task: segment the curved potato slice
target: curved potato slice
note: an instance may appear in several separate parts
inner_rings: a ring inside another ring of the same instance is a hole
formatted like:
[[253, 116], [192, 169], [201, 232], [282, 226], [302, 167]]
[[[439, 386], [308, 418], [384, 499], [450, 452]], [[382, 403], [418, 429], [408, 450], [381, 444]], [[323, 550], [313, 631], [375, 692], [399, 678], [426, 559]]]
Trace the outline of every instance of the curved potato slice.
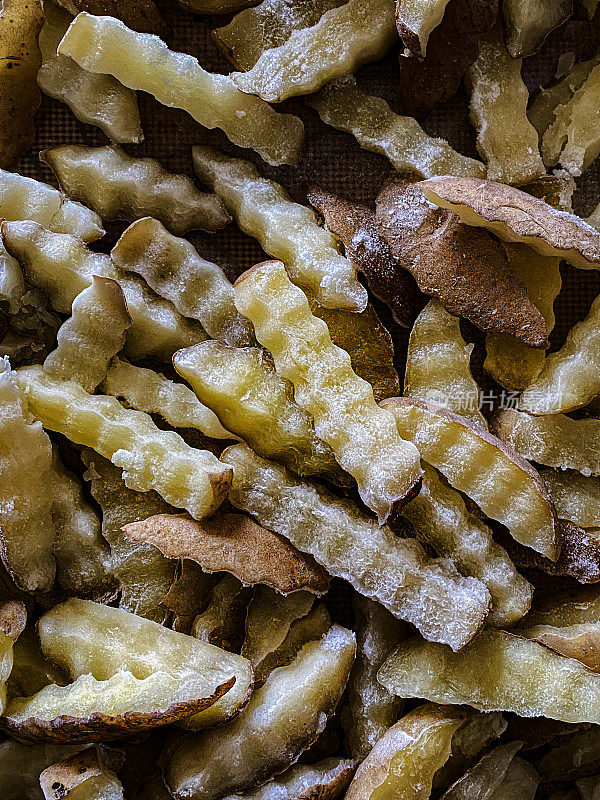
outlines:
[[270, 164], [298, 163], [303, 143], [303, 126], [300, 118], [287, 114], [278, 114], [263, 100], [240, 92], [230, 77], [205, 71], [193, 56], [172, 51], [160, 38], [130, 30], [121, 22], [111, 17], [99, 17], [83, 12], [76, 17], [59, 45], [58, 53], [69, 56], [87, 71], [112, 75], [125, 86], [150, 93], [160, 102], [170, 107], [181, 108], [207, 129], [221, 128], [232, 142], [242, 147], [252, 147]]
[[92, 208], [105, 221], [120, 219], [131, 222], [146, 216], [157, 218], [174, 234], [182, 235], [191, 230], [202, 229], [211, 232], [227, 225], [231, 220], [216, 195], [200, 192], [188, 176], [169, 172], [156, 159], [132, 157], [116, 145], [95, 148], [73, 145], [65, 145], [40, 152], [40, 160], [49, 165], [66, 195]]
[[539, 475], [527, 461], [498, 439], [477, 425], [445, 409], [406, 398], [392, 398], [380, 404], [393, 413], [401, 435], [407, 438], [417, 446], [424, 460], [442, 472], [452, 486], [472, 499], [486, 515], [506, 526], [514, 539], [554, 560], [558, 557], [557, 544], [558, 520], [549, 494]]
[[39, 776], [39, 780], [45, 800], [59, 800], [59, 798], [69, 797], [73, 800], [123, 800], [123, 786], [114, 772], [103, 765], [94, 746], [84, 750], [46, 768]]
[[508, 50], [512, 57], [516, 59], [533, 55], [541, 46], [550, 32], [562, 24], [572, 13], [572, 0], [509, 0], [504, 0], [502, 8], [506, 30], [506, 40]]
[[600, 478], [594, 477], [588, 477], [572, 471], [558, 471], [547, 469], [540, 472], [553, 500], [555, 507], [560, 518], [568, 520], [583, 528], [600, 528]]
[[223, 800], [272, 800], [306, 800], [313, 798], [320, 800], [337, 800], [345, 791], [352, 778], [355, 766], [355, 761], [334, 757], [329, 757], [315, 764], [298, 764], [291, 767], [280, 775], [259, 788], [247, 792], [242, 795], [231, 795]]
[[403, 42], [410, 52], [423, 59], [426, 54], [426, 48], [429, 37], [432, 32], [442, 21], [448, 0], [401, 0], [396, 0], [396, 24]]
[[173, 743], [164, 756], [164, 777], [169, 790], [175, 798], [192, 798], [196, 800], [215, 800], [227, 794], [241, 792], [260, 784], [292, 765], [300, 755], [318, 736], [342, 695], [355, 656], [355, 640], [351, 631], [334, 624], [320, 641], [306, 644], [291, 664], [274, 670], [262, 687], [253, 693], [247, 706], [238, 718], [218, 728]]

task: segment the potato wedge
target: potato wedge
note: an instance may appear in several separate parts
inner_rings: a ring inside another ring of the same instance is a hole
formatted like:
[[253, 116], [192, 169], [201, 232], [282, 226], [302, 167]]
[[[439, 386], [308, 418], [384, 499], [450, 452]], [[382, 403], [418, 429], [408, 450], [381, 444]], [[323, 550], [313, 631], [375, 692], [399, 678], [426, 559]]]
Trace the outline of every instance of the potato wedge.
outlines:
[[293, 201], [278, 183], [263, 178], [250, 162], [228, 157], [214, 148], [193, 147], [194, 168], [200, 179], [216, 192], [244, 232], [256, 238], [266, 252], [285, 263], [291, 277], [295, 282], [312, 290], [315, 298], [321, 305], [359, 311], [366, 307], [368, 297], [365, 288], [357, 281], [355, 267], [340, 254], [336, 238], [320, 227], [312, 210]]
[[59, 4], [74, 15], [84, 11], [96, 15], [106, 15], [120, 19], [128, 26], [139, 32], [163, 35], [166, 29], [165, 22], [153, 0], [135, 0], [124, 5], [118, 0], [58, 0]]
[[137, 543], [143, 542], [154, 545], [168, 558], [195, 560], [206, 572], [229, 572], [246, 585], [264, 584], [273, 588], [284, 595], [301, 590], [322, 594], [327, 591], [329, 584], [327, 573], [309, 557], [299, 552], [285, 539], [262, 527], [249, 517], [240, 514], [224, 512], [202, 523], [184, 516], [172, 515], [161, 515], [152, 517], [142, 522], [127, 524], [122, 530], [127, 538]]
[[165, 105], [182, 109], [205, 128], [221, 128], [230, 140], [242, 147], [253, 147], [269, 164], [297, 163], [300, 157], [303, 141], [303, 124], [296, 116], [276, 114], [263, 100], [240, 92], [230, 77], [205, 71], [194, 57], [171, 51], [163, 41], [131, 30], [115, 18], [99, 17], [83, 12], [76, 17], [59, 45], [58, 52], [71, 58], [83, 68], [94, 73], [109, 74], [130, 88], [148, 92]]
[[59, 800], [59, 798], [70, 797], [75, 800], [123, 800], [123, 786], [114, 772], [103, 765], [96, 748], [91, 747], [73, 755], [66, 759], [50, 766], [41, 772], [39, 779], [40, 784], [45, 800]]
[[265, 526], [288, 538], [298, 549], [309, 553], [335, 577], [342, 577], [351, 583], [358, 592], [382, 604], [396, 616], [411, 622], [426, 636], [460, 648], [480, 629], [487, 612], [489, 594], [480, 582], [471, 578], [462, 578], [448, 562], [429, 559], [415, 539], [398, 538], [386, 527], [381, 528], [350, 502], [338, 499], [325, 490], [296, 479], [280, 467], [257, 456], [245, 446], [238, 445], [226, 449], [220, 458], [235, 469], [230, 499], [233, 504], [252, 514]]
[[511, 711], [525, 717], [544, 716], [569, 722], [595, 722], [599, 717], [600, 678], [577, 661], [554, 653], [538, 643], [504, 631], [488, 629], [482, 632], [461, 652], [452, 652], [449, 648], [414, 637], [402, 644], [378, 672], [378, 679], [391, 692], [403, 697], [427, 698], [435, 702], [454, 704], [464, 703], [484, 711], [498, 710]]
[[245, 72], [236, 72], [231, 75], [236, 87], [244, 92], [254, 94], [269, 102], [280, 102], [290, 97], [315, 92], [330, 81], [352, 73], [363, 64], [381, 59], [393, 43], [395, 36], [393, 0], [349, 0], [344, 4], [326, 11], [312, 27], [293, 30], [286, 42], [276, 47], [263, 51], [252, 68]]
[[422, 3], [417, 0], [396, 0], [396, 22], [398, 30], [404, 44], [409, 51], [420, 58], [424, 58], [426, 54], [426, 48], [429, 37], [434, 29], [441, 23], [449, 0], [426, 0]]
[[547, 782], [571, 780], [586, 775], [591, 775], [597, 772], [600, 767], [600, 736], [597, 726], [590, 726], [569, 735], [561, 736], [551, 744], [547, 752], [543, 753], [534, 763], [543, 780]]
[[233, 721], [216, 729], [174, 742], [164, 755], [164, 775], [167, 786], [174, 797], [214, 800], [230, 793], [238, 793], [261, 784], [293, 764], [299, 756], [319, 735], [328, 716], [332, 714], [342, 694], [354, 659], [355, 649], [354, 635], [346, 629], [334, 624], [321, 640], [305, 645], [291, 664], [273, 671], [262, 687], [253, 693], [245, 710]]
[[[406, 398], [394, 398], [382, 402], [382, 406], [393, 412], [400, 433], [418, 447], [423, 459], [440, 471], [454, 488], [470, 497], [486, 515], [504, 524], [515, 540], [554, 560], [558, 557], [557, 540], [558, 522], [550, 496], [541, 478], [528, 462], [500, 440], [477, 425], [447, 410]], [[505, 501], [506, 496], [513, 498], [508, 506]]]
[[442, 800], [467, 800], [478, 795], [482, 797], [492, 797], [495, 790], [502, 782], [516, 754], [522, 748], [522, 742], [516, 741], [499, 745], [485, 755], [469, 770], [450, 787], [442, 796]]
[[526, 0], [522, 2], [518, 0], [503, 0], [502, 9], [506, 31], [505, 33], [507, 49], [512, 57], [517, 59], [533, 55], [541, 46], [550, 32], [562, 24], [572, 13], [572, 0]]
[[200, 192], [188, 176], [169, 172], [156, 159], [131, 157], [116, 145], [95, 148], [65, 145], [40, 152], [40, 160], [50, 166], [61, 188], [67, 195], [91, 208], [106, 221], [120, 219], [131, 222], [146, 216], [158, 219], [173, 234], [182, 235], [191, 230], [200, 229], [212, 232], [227, 225], [231, 219], [216, 195]]
[[232, 652], [239, 651], [244, 636], [244, 620], [247, 608], [252, 595], [252, 590], [244, 585], [232, 575], [228, 573], [214, 587], [207, 608], [193, 620], [190, 633], [196, 638]]
[[547, 203], [515, 188], [492, 181], [485, 181], [474, 178], [457, 178], [448, 176], [420, 182], [417, 186], [430, 201], [441, 207], [455, 212], [465, 224], [487, 228], [505, 241], [527, 244], [541, 254], [565, 259], [574, 266], [583, 269], [597, 269], [600, 264], [600, 232], [575, 215], [555, 209]]
[[419, 188], [421, 184], [411, 185], [399, 178], [389, 180], [378, 196], [376, 218], [380, 232], [388, 243], [393, 255], [414, 277], [423, 292], [438, 299], [450, 314], [466, 318], [484, 331], [510, 334], [531, 347], [544, 348], [548, 345], [546, 327], [542, 316], [529, 299], [524, 284], [510, 269], [504, 249], [491, 235], [463, 225], [455, 215], [437, 208], [427, 200]]
[[[246, 800], [302, 800], [315, 797], [319, 800], [335, 800], [343, 795], [351, 780], [355, 767], [355, 761], [333, 757], [329, 757], [315, 764], [298, 764], [291, 767], [280, 775], [262, 786], [244, 793], [242, 797]], [[239, 795], [231, 795], [224, 800], [238, 800]]]
[[385, 155], [398, 171], [420, 177], [428, 177], [441, 174], [452, 174], [484, 177], [486, 167], [477, 160], [463, 156], [451, 147], [444, 139], [430, 137], [414, 118], [395, 114], [383, 99], [361, 92], [353, 78], [347, 78], [342, 81], [330, 83], [306, 102], [317, 111], [323, 122], [335, 128], [352, 134], [364, 149]]
[[144, 139], [135, 92], [119, 83], [116, 79], [109, 75], [94, 74], [83, 69], [70, 58], [57, 53], [57, 48], [73, 19], [71, 14], [48, 0], [44, 4], [44, 24], [39, 37], [42, 62], [37, 78], [38, 84], [43, 93], [67, 104], [73, 113], [80, 121], [97, 126], [114, 142], [127, 143], [139, 143]]
[[11, 169], [33, 142], [35, 133], [34, 118], [40, 104], [41, 98], [36, 79], [41, 62], [41, 55], [37, 39], [43, 23], [44, 12], [41, 0], [4, 0], [0, 14], [0, 106], [3, 110], [3, 123], [0, 135], [0, 168]]
[[44, 427], [61, 433], [77, 443], [94, 449], [124, 470], [123, 476], [127, 487], [143, 492], [153, 489], [174, 506], [185, 509], [193, 516], [200, 518], [211, 515], [225, 498], [231, 481], [231, 470], [223, 466], [210, 451], [191, 448], [175, 431], [163, 431], [156, 427], [150, 416], [138, 411], [124, 409], [116, 399], [106, 395], [90, 395], [73, 381], [54, 380], [38, 366], [21, 369], [16, 376], [17, 383], [28, 403], [32, 414], [41, 420]]
[[600, 528], [600, 479], [593, 477], [588, 477], [573, 471], [557, 471], [548, 469], [540, 472], [543, 479], [550, 493], [559, 517], [570, 521], [583, 528]]
[[279, 374], [293, 383], [296, 402], [313, 416], [317, 435], [331, 447], [339, 464], [356, 478], [361, 499], [375, 512], [381, 522], [385, 522], [397, 500], [403, 503], [418, 490], [421, 474], [418, 451], [397, 434], [392, 417], [377, 407], [370, 384], [358, 377], [352, 370], [348, 353], [333, 344], [326, 324], [312, 314], [305, 294], [292, 284], [281, 262], [265, 262], [254, 267], [239, 278], [235, 285], [235, 300], [237, 309], [254, 323], [257, 340], [272, 353]]

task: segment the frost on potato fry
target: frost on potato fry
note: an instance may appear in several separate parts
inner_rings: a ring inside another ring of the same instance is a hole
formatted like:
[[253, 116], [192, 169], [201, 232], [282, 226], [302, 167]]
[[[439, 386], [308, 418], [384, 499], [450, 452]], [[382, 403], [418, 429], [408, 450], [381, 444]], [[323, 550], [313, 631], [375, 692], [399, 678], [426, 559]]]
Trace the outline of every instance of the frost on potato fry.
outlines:
[[121, 20], [127, 25], [137, 31], [144, 33], [150, 33], [161, 35], [165, 32], [165, 22], [153, 0], [134, 0], [124, 4], [118, 0], [58, 0], [58, 3], [72, 14], [76, 15], [80, 12], [88, 12], [89, 14], [110, 16]]
[[135, 542], [145, 542], [156, 547], [168, 558], [189, 559], [197, 562], [205, 572], [230, 572], [246, 585], [263, 584], [270, 586], [284, 595], [301, 590], [322, 594], [327, 590], [329, 582], [325, 571], [313, 562], [311, 558], [299, 552], [285, 539], [261, 526], [249, 517], [235, 513], [225, 512], [201, 523], [184, 516], [174, 515], [161, 515], [124, 526], [123, 531], [126, 537]]
[[147, 92], [165, 105], [185, 110], [199, 123], [208, 129], [219, 128], [238, 146], [254, 148], [269, 164], [296, 163], [300, 157], [303, 141], [303, 125], [298, 117], [277, 113], [261, 99], [239, 91], [230, 77], [205, 71], [193, 56], [172, 51], [157, 37], [132, 31], [116, 19], [80, 13], [75, 19], [59, 45], [59, 53], [70, 57], [83, 68], [91, 72], [111, 75], [130, 88]]
[[429, 200], [442, 208], [455, 212], [464, 223], [471, 226], [487, 228], [504, 241], [527, 244], [542, 255], [558, 257], [581, 269], [598, 269], [600, 265], [600, 232], [580, 218], [570, 213], [556, 209], [547, 203], [516, 188], [492, 181], [470, 178], [445, 176], [420, 182], [417, 186]]
[[238, 793], [261, 784], [293, 764], [302, 752], [318, 737], [328, 716], [332, 714], [343, 692], [355, 655], [355, 636], [347, 629], [333, 625], [321, 640], [305, 645], [291, 664], [274, 671], [262, 687], [253, 693], [244, 711], [234, 720], [218, 728], [174, 742], [164, 755], [164, 777], [168, 788], [175, 798], [187, 797], [196, 800], [214, 800], [230, 793]]
[[312, 290], [315, 298], [321, 305], [358, 311], [365, 309], [368, 299], [367, 290], [357, 281], [355, 267], [339, 253], [336, 238], [319, 226], [313, 210], [292, 201], [280, 185], [263, 177], [249, 161], [228, 157], [212, 147], [193, 147], [194, 167], [200, 179], [216, 192], [244, 232], [256, 238], [267, 253], [282, 260], [294, 281]]
[[75, 800], [123, 800], [123, 786], [113, 771], [103, 765], [95, 747], [90, 747], [48, 767], [40, 773], [39, 780], [45, 800], [55, 800], [66, 797], [71, 797]]
[[573, 5], [571, 0], [503, 0], [502, 9], [506, 30], [505, 34], [507, 49], [514, 60], [533, 55], [541, 46], [550, 32], [563, 23], [571, 15]]
[[169, 233], [158, 220], [147, 217], [131, 224], [122, 235], [111, 252], [111, 256], [118, 269], [141, 276], [158, 295], [171, 302], [183, 316], [197, 320], [211, 338], [219, 339], [232, 346], [245, 346], [255, 344], [251, 324], [237, 313], [234, 303], [234, 292], [231, 284], [219, 266], [202, 258], [190, 242]]
[[323, 476], [335, 483], [348, 484], [346, 477], [336, 461], [331, 449], [316, 436], [311, 416], [294, 402], [292, 385], [277, 374], [268, 355], [260, 348], [234, 348], [212, 340], [178, 351], [172, 359], [176, 370], [191, 386], [198, 398], [215, 412], [226, 428], [247, 442], [259, 455], [277, 461], [298, 474]]
[[566, 519], [583, 528], [600, 528], [600, 478], [584, 476], [574, 471], [559, 471], [548, 469], [540, 471], [540, 473], [550, 493], [558, 515], [562, 519]]
[[477, 133], [477, 149], [486, 162], [488, 179], [510, 184], [523, 184], [547, 173], [539, 151], [537, 133], [527, 116], [528, 90], [521, 76], [522, 60], [510, 56], [504, 43], [501, 24], [480, 40], [478, 58], [469, 70], [468, 76], [471, 92], [470, 116]]
[[410, 52], [423, 59], [426, 54], [426, 48], [429, 37], [432, 32], [442, 21], [449, 0], [400, 0], [396, 0], [396, 24], [403, 42]]
[[110, 279], [93, 276], [91, 285], [82, 291], [73, 301], [71, 315], [63, 324], [57, 334], [57, 346], [45, 359], [43, 369], [51, 377], [57, 380], [74, 380], [91, 394], [105, 377], [111, 358], [121, 351], [125, 343], [126, 334], [132, 323], [123, 292], [117, 282]]
[[156, 159], [132, 157], [116, 145], [95, 148], [75, 145], [65, 145], [43, 151], [40, 155], [41, 161], [49, 165], [63, 190], [70, 197], [93, 209], [105, 221], [120, 219], [130, 222], [148, 216], [160, 220], [173, 234], [182, 235], [191, 230], [202, 229], [211, 232], [226, 226], [231, 219], [216, 196], [199, 191], [188, 176], [169, 172]]
[[459, 319], [449, 314], [437, 300], [432, 299], [416, 319], [409, 338], [404, 381], [404, 395], [446, 407], [486, 428], [488, 424], [480, 411], [479, 387], [471, 373], [470, 360], [474, 345], [467, 345], [461, 334]]
[[469, 770], [450, 787], [442, 796], [442, 800], [467, 800], [478, 795], [492, 797], [495, 790], [502, 782], [516, 754], [522, 747], [522, 742], [517, 741], [499, 745], [485, 755]]
[[533, 589], [525, 579], [519, 574], [505, 550], [493, 540], [491, 529], [468, 510], [460, 494], [442, 481], [435, 470], [424, 464], [424, 477], [421, 491], [417, 497], [404, 507], [401, 514], [410, 521], [416, 538], [424, 544], [431, 546], [439, 556], [451, 559], [462, 574], [479, 579], [487, 588], [492, 598], [492, 603], [487, 622], [491, 625], [501, 627], [513, 624], [526, 614], [531, 603]]
[[262, 786], [244, 793], [240, 799], [240, 795], [231, 795], [224, 800], [273, 800], [302, 800], [315, 797], [319, 800], [336, 800], [343, 795], [351, 780], [355, 767], [355, 761], [334, 757], [329, 757], [315, 764], [298, 764], [291, 767], [281, 774]]
[[206, 609], [195, 617], [192, 624], [190, 633], [194, 637], [232, 652], [239, 651], [243, 637], [243, 621], [249, 601], [252, 595], [252, 590], [245, 586], [231, 574], [226, 574], [213, 588], [211, 597]]
[[255, 94], [267, 101], [280, 102], [292, 96], [315, 92], [328, 82], [353, 72], [365, 63], [381, 59], [395, 40], [394, 11], [394, 0], [349, 0], [344, 4], [326, 11], [312, 27], [294, 30], [283, 44], [262, 52], [257, 61], [249, 71], [232, 73], [234, 84], [244, 92]]
[[77, 444], [92, 448], [123, 470], [123, 478], [128, 487], [142, 492], [154, 489], [168, 502], [177, 507], [184, 508], [193, 516], [200, 518], [211, 515], [225, 498], [231, 481], [231, 470], [225, 467], [209, 451], [192, 448], [174, 431], [163, 431], [156, 427], [150, 416], [142, 412], [125, 409], [115, 398], [105, 395], [90, 395], [73, 381], [52, 380], [38, 365], [21, 369], [16, 375], [17, 383], [28, 403], [32, 414], [47, 428], [61, 433]]
[[18, 587], [26, 591], [49, 591], [53, 585], [55, 574], [55, 560], [52, 552], [56, 531], [51, 512], [52, 506], [51, 477], [52, 448], [50, 440], [40, 423], [34, 420], [27, 408], [26, 400], [18, 385], [15, 372], [11, 371], [7, 358], [0, 362], [0, 471], [0, 494], [3, 499], [0, 509], [0, 558]]
[[229, 447], [220, 458], [235, 470], [229, 501], [257, 518], [261, 524], [288, 538], [299, 550], [309, 553], [335, 577], [343, 577], [360, 593], [382, 604], [397, 617], [411, 622], [426, 636], [460, 648], [479, 630], [487, 613], [489, 594], [479, 581], [461, 577], [452, 565], [445, 561], [430, 559], [415, 539], [397, 538], [388, 527], [382, 527], [347, 500], [340, 500], [322, 488], [303, 482], [273, 463], [261, 459], [243, 445]]
[[217, 44], [231, 63], [239, 70], [249, 70], [254, 66], [264, 51], [284, 44], [295, 30], [309, 28], [318, 23], [323, 14], [333, 8], [342, 5], [342, 0], [295, 0], [291, 3], [287, 0], [263, 0], [257, 6], [241, 11], [225, 26], [214, 30], [213, 35]]
[[328, 85], [306, 102], [317, 111], [323, 122], [335, 128], [352, 134], [364, 149], [385, 155], [398, 171], [420, 177], [429, 177], [442, 174], [451, 174], [484, 177], [486, 167], [477, 160], [463, 156], [451, 147], [445, 140], [428, 136], [414, 117], [396, 115], [382, 98], [362, 93], [352, 77]]
[[476, 503], [487, 516], [502, 523], [516, 541], [552, 559], [557, 559], [557, 534], [558, 522], [550, 496], [541, 478], [529, 463], [497, 438], [470, 421], [442, 408], [406, 398], [392, 398], [381, 403], [394, 414], [400, 434], [414, 443], [419, 450], [423, 459], [441, 472], [453, 488], [464, 493]]
[[217, 439], [237, 439], [235, 435], [225, 430], [212, 410], [201, 403], [190, 389], [182, 384], [171, 381], [153, 370], [136, 366], [115, 356], [111, 361], [104, 381], [101, 388], [104, 393], [124, 400], [128, 406], [149, 414], [158, 414], [171, 426], [177, 428], [196, 428], [209, 437]]
[[57, 48], [73, 19], [72, 15], [48, 0], [44, 4], [44, 24], [39, 37], [42, 62], [37, 78], [38, 84], [43, 93], [67, 104], [73, 113], [80, 121], [97, 126], [113, 141], [124, 143], [140, 143], [144, 138], [140, 120], [136, 94], [109, 75], [94, 74], [83, 69], [70, 58], [57, 53]]
[[37, 39], [43, 23], [44, 13], [41, 0], [3, 0], [0, 16], [0, 106], [3, 110], [3, 123], [0, 132], [0, 168], [11, 169], [33, 142], [35, 133], [34, 116], [40, 104], [41, 96], [35, 79], [42, 60]]
[[489, 233], [475, 230], [461, 223], [455, 215], [435, 207], [420, 190], [421, 184], [410, 185], [400, 178], [389, 180], [377, 198], [376, 220], [381, 234], [387, 241], [394, 257], [412, 274], [423, 292], [438, 299], [450, 314], [467, 319], [484, 331], [509, 334], [537, 349], [548, 345], [544, 319], [528, 297], [524, 284], [510, 269], [504, 249]]

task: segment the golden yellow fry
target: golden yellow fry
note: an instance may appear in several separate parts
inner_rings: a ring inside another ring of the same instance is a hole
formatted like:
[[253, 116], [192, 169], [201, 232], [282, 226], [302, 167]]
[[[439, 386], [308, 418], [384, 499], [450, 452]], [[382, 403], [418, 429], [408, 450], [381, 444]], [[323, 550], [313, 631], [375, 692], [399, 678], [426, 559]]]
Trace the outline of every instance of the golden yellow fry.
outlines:
[[[351, 780], [354, 772], [355, 762], [350, 760], [337, 757], [329, 757], [315, 764], [296, 764], [261, 787], [243, 793], [244, 800], [295, 800], [302, 798], [316, 797], [320, 800], [335, 800], [343, 795]], [[224, 800], [239, 800], [239, 795], [231, 795]]]
[[476, 503], [486, 515], [506, 526], [514, 539], [554, 560], [557, 558], [557, 518], [548, 492], [540, 477], [527, 461], [498, 439], [472, 422], [444, 409], [406, 398], [394, 398], [381, 403], [394, 414], [399, 432], [417, 446], [424, 460], [442, 472], [453, 488], [464, 493]]
[[494, 791], [501, 783], [516, 753], [522, 746], [522, 742], [515, 741], [499, 745], [490, 752], [486, 754], [442, 795], [443, 800], [467, 800], [480, 794], [491, 796]]
[[217, 646], [229, 651], [239, 651], [243, 637], [243, 623], [252, 593], [251, 589], [245, 586], [231, 574], [226, 574], [214, 587], [207, 608], [193, 620], [190, 635], [200, 640]]
[[528, 90], [521, 76], [522, 60], [511, 56], [505, 46], [502, 27], [499, 23], [492, 31], [480, 40], [478, 57], [468, 73], [471, 95], [470, 113], [472, 122], [477, 132], [477, 149], [487, 164], [487, 175], [488, 179], [510, 184], [522, 184], [547, 173], [539, 151], [537, 132], [527, 117]]
[[90, 747], [48, 767], [40, 773], [39, 780], [45, 800], [56, 800], [57, 796], [74, 798], [76, 800], [123, 800], [123, 786], [114, 772], [103, 765], [95, 747]]
[[135, 92], [119, 83], [116, 79], [109, 75], [94, 74], [83, 69], [67, 56], [57, 54], [57, 48], [73, 19], [71, 14], [48, 0], [44, 2], [44, 24], [39, 37], [42, 62], [37, 78], [38, 84], [44, 94], [66, 103], [77, 118], [87, 124], [97, 125], [113, 142], [138, 143], [144, 139]]
[[249, 659], [255, 671], [264, 659], [278, 649], [286, 639], [294, 622], [304, 618], [311, 612], [315, 598], [311, 593], [304, 591], [295, 592], [282, 597], [278, 592], [268, 586], [258, 586], [249, 605], [245, 623], [244, 640], [241, 651], [244, 656]]
[[508, 50], [512, 57], [517, 59], [533, 55], [541, 46], [550, 32], [564, 22], [572, 14], [572, 6], [570, 0], [507, 0], [502, 4], [502, 9], [506, 30], [505, 36]]
[[250, 162], [228, 157], [214, 148], [193, 147], [194, 166], [199, 178], [215, 191], [244, 232], [256, 238], [266, 252], [284, 262], [292, 280], [310, 289], [319, 303], [327, 307], [362, 311], [366, 306], [368, 298], [367, 292], [357, 279], [354, 266], [340, 253], [336, 238], [318, 225], [316, 217], [312, 209], [292, 201], [280, 185], [262, 177]]
[[236, 307], [253, 322], [257, 338], [272, 354], [279, 374], [293, 383], [296, 401], [314, 417], [316, 434], [330, 445], [339, 464], [356, 478], [361, 498], [377, 515], [381, 523], [386, 521], [396, 501], [406, 502], [417, 490], [421, 476], [418, 450], [398, 436], [393, 418], [388, 412], [377, 407], [370, 384], [358, 377], [352, 370], [348, 353], [333, 344], [326, 324], [312, 314], [305, 294], [291, 283], [281, 262], [264, 262], [244, 274], [236, 283]]
[[600, 528], [600, 478], [584, 476], [577, 472], [546, 469], [541, 471], [540, 473], [550, 493], [558, 515], [562, 519], [566, 519], [583, 528]]
[[534, 800], [540, 783], [540, 777], [534, 767], [524, 760], [517, 756], [515, 756], [509, 765], [502, 780], [497, 786], [490, 796], [489, 800]]
[[438, 300], [432, 299], [425, 307], [416, 320], [411, 332], [407, 352], [404, 385], [404, 395], [445, 407], [487, 428], [487, 422], [479, 410], [480, 402], [479, 387], [471, 373], [470, 360], [474, 345], [467, 345], [461, 334], [460, 320], [447, 312]]
[[208, 451], [191, 448], [175, 431], [160, 431], [148, 415], [139, 411], [125, 409], [115, 398], [105, 395], [90, 395], [73, 381], [56, 380], [44, 373], [41, 367], [35, 366], [21, 369], [16, 375], [17, 383], [28, 403], [32, 414], [47, 428], [61, 433], [76, 443], [92, 448], [123, 470], [123, 476], [127, 487], [143, 492], [154, 489], [168, 502], [177, 507], [184, 508], [193, 516], [199, 518], [212, 514], [225, 498], [231, 481], [231, 469], [225, 467]]
[[132, 359], [151, 355], [168, 361], [175, 350], [204, 340], [206, 335], [198, 322], [184, 318], [171, 303], [157, 296], [142, 280], [119, 270], [109, 256], [91, 251], [75, 236], [53, 233], [33, 222], [2, 222], [2, 234], [5, 247], [19, 262], [28, 281], [45, 292], [54, 308], [59, 312], [69, 314], [75, 297], [92, 283], [93, 275], [116, 280], [123, 291], [132, 323], [127, 336], [125, 351]]
[[294, 30], [284, 44], [264, 51], [250, 70], [231, 74], [235, 85], [244, 92], [255, 94], [270, 102], [280, 102], [292, 96], [313, 93], [330, 81], [353, 72], [364, 63], [381, 59], [395, 40], [394, 11], [394, 0], [349, 0], [344, 4], [326, 11], [312, 27]]
[[91, 72], [112, 75], [124, 85], [151, 94], [160, 102], [170, 107], [181, 108], [207, 129], [220, 128], [237, 146], [254, 148], [269, 164], [296, 163], [300, 158], [303, 142], [303, 125], [299, 118], [289, 114], [278, 114], [263, 100], [240, 92], [230, 77], [205, 71], [193, 56], [173, 51], [159, 38], [131, 30], [114, 18], [94, 16], [84, 12], [77, 16], [59, 45], [59, 53], [70, 57], [83, 68]]
[[415, 55], [421, 58], [425, 57], [427, 44], [430, 34], [442, 21], [448, 0], [402, 0], [396, 0], [396, 23], [401, 37], [406, 47]]
[[382, 604], [397, 617], [411, 622], [426, 636], [460, 649], [479, 630], [487, 613], [490, 595], [480, 582], [472, 578], [462, 578], [449, 562], [430, 559], [415, 539], [396, 537], [388, 527], [382, 527], [347, 500], [340, 500], [326, 490], [295, 478], [279, 466], [258, 457], [242, 444], [228, 448], [220, 458], [233, 467], [234, 475], [229, 497], [231, 502], [256, 517], [261, 524], [288, 538], [300, 551], [310, 553], [332, 576], [344, 578], [360, 593]]
[[244, 440], [260, 455], [277, 461], [298, 474], [323, 476], [336, 483], [348, 483], [330, 448], [316, 436], [311, 416], [294, 402], [292, 385], [278, 376], [266, 352], [259, 348], [234, 348], [212, 340], [177, 352], [172, 359], [177, 372], [188, 381], [198, 398], [214, 411], [226, 428]]
[[445, 140], [428, 136], [414, 117], [396, 115], [382, 98], [363, 93], [356, 85], [355, 79], [351, 78], [329, 84], [308, 100], [308, 104], [317, 111], [323, 122], [337, 129], [353, 134], [361, 146], [367, 150], [385, 155], [397, 170], [426, 178], [442, 174], [450, 174], [483, 177], [485, 173], [485, 166], [477, 160], [463, 156], [451, 147]]

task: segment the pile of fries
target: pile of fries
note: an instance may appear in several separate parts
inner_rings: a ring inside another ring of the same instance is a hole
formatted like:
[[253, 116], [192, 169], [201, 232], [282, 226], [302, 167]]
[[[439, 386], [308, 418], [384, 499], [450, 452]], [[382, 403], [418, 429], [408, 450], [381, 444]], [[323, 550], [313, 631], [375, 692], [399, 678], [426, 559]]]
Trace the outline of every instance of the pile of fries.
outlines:
[[[600, 53], [584, 62], [561, 52], [561, 75], [554, 84], [532, 93], [523, 80], [523, 58], [535, 58], [548, 35], [575, 16], [600, 36], [598, 0], [182, 0], [186, 11], [209, 16], [214, 40], [236, 70], [228, 75], [207, 71], [194, 56], [169, 48], [169, 25], [153, 0], [0, 0], [0, 797], [4, 800], [450, 800], [597, 800], [600, 796], [600, 296], [559, 346], [550, 343], [562, 275], [571, 270], [600, 270], [600, 206], [585, 220], [572, 211], [579, 179], [600, 155]], [[311, 183], [298, 203], [277, 180], [304, 158], [304, 122], [276, 104], [301, 95], [322, 120], [388, 161], [389, 174], [370, 206]], [[197, 144], [189, 155], [199, 183], [136, 151], [144, 136], [137, 91], [188, 114], [201, 142], [203, 129], [220, 129], [232, 143], [223, 149]], [[101, 129], [111, 143], [98, 147], [64, 143], [38, 153], [57, 179], [53, 186], [18, 173], [20, 159], [31, 153], [41, 92], [66, 104], [78, 120]], [[186, 235], [198, 229], [212, 235], [229, 225], [256, 239], [266, 257], [236, 278], [196, 249]], [[419, 120], [461, 88], [468, 94], [479, 160], [426, 133]], [[398, 107], [366, 92], [358, 69], [393, 52], [399, 59]], [[492, 409], [480, 403], [484, 380], [496, 401]], [[104, 239], [106, 224], [118, 221], [120, 235]]]

